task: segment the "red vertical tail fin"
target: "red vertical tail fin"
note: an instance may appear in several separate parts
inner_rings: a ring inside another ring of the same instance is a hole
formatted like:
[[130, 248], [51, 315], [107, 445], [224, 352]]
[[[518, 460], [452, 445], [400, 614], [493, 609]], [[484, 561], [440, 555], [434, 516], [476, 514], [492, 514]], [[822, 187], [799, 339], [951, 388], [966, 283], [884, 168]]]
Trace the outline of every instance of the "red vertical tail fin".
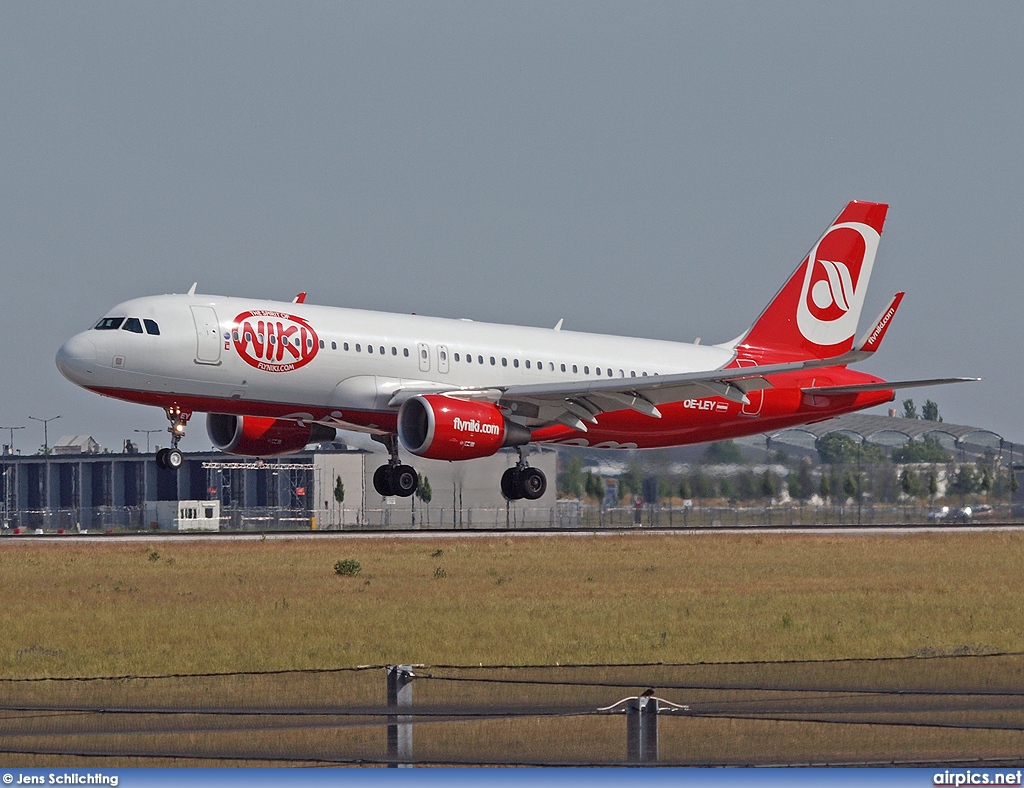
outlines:
[[840, 355], [852, 349], [859, 319], [888, 208], [887, 204], [853, 201], [839, 214], [749, 330], [736, 344], [737, 354], [760, 361], [811, 358], [828, 358]]

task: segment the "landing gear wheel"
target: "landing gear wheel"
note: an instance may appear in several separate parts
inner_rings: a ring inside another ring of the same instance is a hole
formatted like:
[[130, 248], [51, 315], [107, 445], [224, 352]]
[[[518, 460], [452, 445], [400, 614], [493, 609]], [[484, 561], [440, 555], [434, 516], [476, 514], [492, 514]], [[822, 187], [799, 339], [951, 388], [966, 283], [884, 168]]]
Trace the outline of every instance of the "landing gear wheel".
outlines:
[[170, 470], [177, 470], [182, 467], [184, 460], [182, 452], [175, 448], [171, 449], [165, 450], [164, 463], [166, 468]]
[[543, 472], [537, 468], [529, 467], [525, 467], [520, 470], [519, 475], [519, 486], [522, 491], [522, 495], [528, 500], [536, 500], [543, 496], [546, 490], [546, 478]]
[[520, 482], [520, 475], [516, 466], [508, 469], [502, 474], [500, 485], [503, 496], [510, 501], [518, 500], [524, 497]]
[[170, 450], [165, 448], [157, 451], [155, 459], [157, 464], [158, 468], [163, 469], [167, 469], [168, 467], [166, 458], [169, 451]]
[[402, 497], [408, 497], [414, 494], [418, 487], [418, 475], [413, 467], [406, 465], [398, 465], [390, 468], [390, 486], [393, 491], [393, 494]]
[[382, 465], [375, 470], [373, 478], [373, 485], [375, 490], [383, 497], [388, 497], [394, 494], [391, 485], [391, 481], [390, 466], [386, 465]]

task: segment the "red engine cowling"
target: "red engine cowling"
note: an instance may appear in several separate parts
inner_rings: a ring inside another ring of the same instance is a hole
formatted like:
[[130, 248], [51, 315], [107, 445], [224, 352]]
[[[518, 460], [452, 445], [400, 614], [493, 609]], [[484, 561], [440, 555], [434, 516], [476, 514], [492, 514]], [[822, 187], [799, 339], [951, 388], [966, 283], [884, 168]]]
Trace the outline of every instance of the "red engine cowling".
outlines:
[[301, 425], [293, 421], [268, 417], [240, 416], [221, 414], [207, 414], [207, 432], [214, 446], [221, 451], [236, 455], [258, 457], [272, 457], [298, 452], [310, 443], [334, 440], [336, 433], [334, 429], [315, 424]]
[[497, 407], [492, 403], [458, 399], [442, 395], [420, 395], [407, 400], [401, 407], [398, 419], [398, 434], [403, 446], [413, 454], [431, 459], [450, 460], [464, 460], [490, 456], [503, 447], [523, 445], [530, 441], [530, 430], [522, 425], [508, 421]]

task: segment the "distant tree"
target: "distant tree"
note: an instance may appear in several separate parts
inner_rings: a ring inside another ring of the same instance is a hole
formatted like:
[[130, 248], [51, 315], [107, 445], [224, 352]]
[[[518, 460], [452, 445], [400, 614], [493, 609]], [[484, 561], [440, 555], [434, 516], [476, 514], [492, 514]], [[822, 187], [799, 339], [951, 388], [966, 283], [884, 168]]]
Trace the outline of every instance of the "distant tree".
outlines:
[[429, 504], [432, 499], [432, 491], [429, 478], [421, 474], [418, 474], [419, 483], [415, 495], [418, 498], [425, 504]]
[[938, 492], [938, 481], [936, 472], [933, 470], [929, 473], [928, 484], [928, 494], [933, 501]]
[[717, 492], [714, 480], [707, 476], [698, 467], [691, 475], [689, 479], [694, 498], [703, 499], [713, 498]]
[[847, 498], [857, 497], [859, 491], [859, 486], [858, 481], [854, 473], [848, 472], [845, 476], [843, 487], [843, 491]]
[[759, 487], [757, 478], [753, 471], [747, 470], [734, 477], [734, 495], [737, 500], [752, 500], [759, 497]]
[[951, 461], [952, 457], [941, 445], [938, 439], [932, 436], [925, 436], [920, 440], [912, 440], [894, 449], [891, 454], [892, 460], [897, 463], [927, 462], [934, 463], [945, 463]]
[[918, 419], [918, 414], [913, 399], [909, 398], [903, 401], [903, 418], [912, 419]]
[[823, 435], [817, 442], [817, 450], [822, 463], [836, 465], [853, 464], [859, 461], [863, 464], [875, 462], [885, 462], [888, 458], [884, 449], [877, 445], [869, 443], [860, 443], [847, 434], [838, 432]]
[[829, 472], [823, 470], [823, 471], [819, 487], [819, 494], [823, 500], [828, 500], [831, 496], [831, 477]]
[[983, 494], [988, 495], [992, 489], [993, 485], [992, 475], [987, 465], [982, 468], [981, 478], [979, 482], [979, 489]]
[[581, 459], [576, 453], [562, 455], [562, 470], [556, 475], [557, 491], [560, 496], [580, 498], [582, 494], [583, 476]]
[[732, 480], [727, 477], [722, 477], [719, 483], [719, 491], [720, 497], [726, 500], [734, 500], [734, 493]]
[[922, 419], [935, 422], [943, 422], [942, 418], [939, 416], [937, 403], [929, 399], [925, 403], [922, 408]]
[[911, 468], [904, 468], [899, 478], [901, 490], [905, 494], [910, 497], [915, 498], [921, 494], [922, 487], [921, 480], [915, 471]]
[[681, 479], [679, 487], [679, 496], [685, 500], [689, 500], [694, 497], [692, 484], [689, 478], [685, 477]]
[[599, 500], [603, 500], [604, 496], [604, 483], [601, 477], [588, 472], [585, 479], [584, 490], [588, 497]]
[[780, 490], [780, 483], [778, 478], [771, 470], [766, 469], [762, 475], [760, 491], [763, 497], [771, 499], [776, 497]]
[[642, 494], [642, 485], [645, 475], [643, 469], [636, 463], [631, 463], [620, 476], [619, 481], [619, 493], [620, 499], [627, 494], [635, 496]]
[[741, 464], [743, 461], [740, 448], [733, 440], [726, 440], [712, 443], [708, 445], [703, 454], [702, 458], [702, 462], [709, 464]]
[[951, 482], [947, 486], [948, 493], [959, 495], [967, 495], [978, 492], [980, 488], [980, 480], [976, 468], [972, 464], [966, 463], [962, 463], [954, 474]]
[[345, 489], [340, 475], [337, 475], [335, 485], [334, 484], [333, 496], [335, 500], [339, 505], [343, 503], [345, 498]]
[[787, 482], [788, 490], [791, 498], [802, 501], [810, 498], [814, 491], [813, 479], [811, 473], [811, 464], [809, 459], [805, 458], [800, 463], [796, 470], [790, 472]]

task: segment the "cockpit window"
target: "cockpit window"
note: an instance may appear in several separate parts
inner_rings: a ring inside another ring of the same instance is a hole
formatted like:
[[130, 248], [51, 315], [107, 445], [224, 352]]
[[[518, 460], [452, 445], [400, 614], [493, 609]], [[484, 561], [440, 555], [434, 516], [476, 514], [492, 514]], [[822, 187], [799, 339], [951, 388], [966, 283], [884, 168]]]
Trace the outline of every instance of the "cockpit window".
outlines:
[[125, 319], [124, 317], [105, 317], [96, 324], [95, 329], [100, 330], [117, 330]]
[[144, 322], [147, 333], [151, 335], [159, 335], [160, 333], [159, 327], [155, 320], [148, 319], [144, 319], [143, 322]]
[[128, 331], [139, 334], [143, 333], [141, 322], [138, 318], [132, 317], [127, 318], [122, 326], [122, 330]]

